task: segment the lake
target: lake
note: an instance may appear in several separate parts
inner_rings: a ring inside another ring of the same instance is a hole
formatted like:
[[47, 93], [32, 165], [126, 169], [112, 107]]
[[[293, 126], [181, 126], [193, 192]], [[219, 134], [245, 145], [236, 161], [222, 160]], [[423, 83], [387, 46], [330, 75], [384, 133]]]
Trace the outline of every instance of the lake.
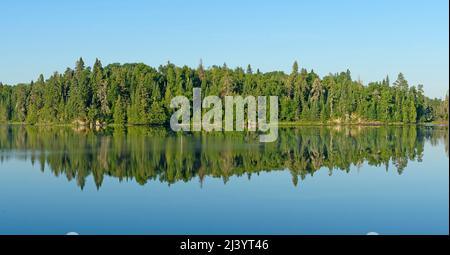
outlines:
[[175, 134], [163, 128], [133, 127], [92, 131], [67, 127], [42, 127], [15, 125], [0, 125], [0, 234], [65, 234], [69, 232], [85, 234], [363, 234], [373, 231], [382, 234], [449, 234], [449, 130], [447, 126], [405, 126], [371, 127], [349, 126], [282, 128], [275, 143], [259, 143], [257, 133], [195, 133]]

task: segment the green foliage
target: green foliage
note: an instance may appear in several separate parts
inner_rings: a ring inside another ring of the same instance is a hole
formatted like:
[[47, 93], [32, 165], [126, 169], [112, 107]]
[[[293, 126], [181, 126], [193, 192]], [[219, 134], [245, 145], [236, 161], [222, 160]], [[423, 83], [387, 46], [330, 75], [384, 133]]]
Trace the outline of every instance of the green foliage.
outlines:
[[46, 81], [42, 75], [34, 82], [14, 86], [0, 85], [0, 122], [55, 123], [106, 123], [152, 125], [166, 124], [173, 110], [169, 106], [172, 98], [181, 94], [192, 99], [192, 88], [201, 86], [203, 96], [212, 95], [222, 96], [231, 95], [274, 95], [279, 96], [280, 120], [288, 122], [301, 121], [341, 122], [368, 121], [397, 122], [410, 123], [448, 120], [448, 95], [444, 100], [427, 98], [424, 94], [422, 85], [410, 88], [403, 74], [399, 74], [391, 87], [388, 76], [381, 82], [372, 82], [365, 86], [359, 81], [352, 80], [350, 71], [327, 75], [321, 78], [313, 71], [308, 71], [295, 62], [290, 73], [253, 71], [252, 67], [231, 69], [226, 64], [205, 68], [202, 63], [194, 70], [186, 66], [178, 67], [170, 63], [160, 66], [157, 70], [144, 64], [113, 64], [103, 67], [100, 60], [96, 60], [92, 69], [86, 66], [81, 58], [76, 63], [75, 69], [67, 68], [63, 74], [55, 73]]
[[114, 112], [113, 114], [114, 124], [123, 125], [127, 123], [126, 105], [120, 95], [119, 95], [114, 105]]

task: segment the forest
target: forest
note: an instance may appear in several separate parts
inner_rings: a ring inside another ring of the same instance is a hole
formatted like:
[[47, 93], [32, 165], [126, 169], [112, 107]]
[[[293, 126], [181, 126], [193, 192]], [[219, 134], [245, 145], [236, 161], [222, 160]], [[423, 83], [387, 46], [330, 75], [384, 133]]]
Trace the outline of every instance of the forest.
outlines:
[[361, 123], [368, 122], [391, 123], [418, 123], [438, 121], [448, 121], [448, 93], [444, 99], [432, 99], [425, 96], [422, 85], [410, 86], [401, 72], [392, 84], [389, 77], [377, 82], [371, 82], [365, 85], [361, 81], [352, 79], [350, 70], [321, 77], [313, 71], [300, 68], [298, 62], [294, 63], [290, 75], [280, 71], [267, 72], [255, 71], [251, 67], [230, 69], [226, 64], [205, 68], [201, 62], [196, 69], [187, 66], [179, 67], [169, 62], [156, 68], [141, 63], [133, 64], [111, 64], [103, 67], [100, 60], [96, 60], [92, 68], [86, 66], [82, 58], [77, 61], [74, 69], [68, 68], [62, 73], [56, 72], [47, 79], [41, 74], [37, 80], [26, 84], [6, 85], [0, 83], [0, 122], [36, 124], [57, 124], [100, 125], [114, 124], [123, 125], [166, 125], [174, 109], [169, 108], [172, 97], [183, 95], [191, 99], [193, 87], [201, 88], [204, 95], [215, 95], [222, 97], [228, 95], [279, 96], [280, 122], [299, 123], [307, 121], [325, 123]]

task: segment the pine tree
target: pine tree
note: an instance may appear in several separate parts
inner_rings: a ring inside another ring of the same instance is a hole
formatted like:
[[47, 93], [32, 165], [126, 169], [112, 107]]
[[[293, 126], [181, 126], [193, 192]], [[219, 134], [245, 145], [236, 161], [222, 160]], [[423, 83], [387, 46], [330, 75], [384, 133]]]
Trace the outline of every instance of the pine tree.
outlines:
[[2, 123], [10, 121], [12, 116], [11, 93], [11, 91], [9, 87], [4, 85], [0, 82], [0, 122]]
[[294, 61], [291, 73], [286, 83], [286, 92], [288, 97], [292, 99], [294, 98], [294, 91], [297, 84], [299, 68], [298, 62], [296, 61]]
[[124, 125], [127, 123], [126, 106], [121, 96], [119, 95], [115, 103], [114, 108], [114, 115], [113, 113], [114, 124], [120, 125]]
[[90, 79], [90, 87], [91, 87], [90, 91], [91, 93], [90, 106], [88, 110], [88, 118], [91, 123], [93, 123], [98, 120], [105, 120], [107, 115], [109, 114], [109, 108], [107, 100], [106, 90], [106, 81], [104, 80], [104, 76], [103, 72], [104, 72], [101, 61], [96, 58], [93, 68]]
[[26, 101], [28, 102], [27, 109], [27, 115], [26, 122], [33, 124], [37, 123], [38, 122], [40, 118], [41, 110], [43, 108], [44, 102], [43, 100], [44, 88], [43, 88], [45, 83], [43, 75], [41, 74], [38, 79], [36, 83], [31, 82], [31, 86], [30, 84], [31, 89], [29, 99]]
[[384, 88], [381, 94], [380, 105], [380, 120], [386, 122], [390, 121], [391, 117], [391, 112], [392, 96], [390, 92], [389, 88]]
[[416, 107], [414, 101], [415, 100], [411, 97], [409, 101], [409, 123], [416, 123], [417, 117]]

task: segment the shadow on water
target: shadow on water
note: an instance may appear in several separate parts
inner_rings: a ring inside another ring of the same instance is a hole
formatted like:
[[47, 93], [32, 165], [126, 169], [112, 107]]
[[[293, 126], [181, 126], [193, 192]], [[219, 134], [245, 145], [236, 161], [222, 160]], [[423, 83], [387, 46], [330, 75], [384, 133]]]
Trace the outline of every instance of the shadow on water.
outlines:
[[321, 169], [328, 170], [330, 175], [337, 170], [349, 172], [352, 166], [359, 166], [364, 163], [388, 169], [390, 165], [401, 175], [410, 160], [421, 161], [424, 153], [424, 145], [427, 140], [433, 145], [444, 142], [448, 158], [448, 127], [426, 126], [351, 127], [315, 127], [285, 128], [280, 130], [278, 140], [273, 143], [259, 143], [258, 136], [253, 133], [209, 133], [175, 134], [165, 129], [140, 127], [118, 128], [111, 128], [101, 131], [76, 130], [68, 127], [45, 127], [10, 125], [0, 126], [0, 162], [13, 159], [38, 163], [43, 171], [48, 167], [55, 176], [66, 176], [68, 180], [76, 180], [78, 186], [83, 188], [87, 177], [92, 176], [99, 189], [105, 175], [124, 180], [133, 179], [144, 186], [149, 180], [158, 180], [165, 183], [171, 184], [181, 181], [187, 182], [198, 177], [202, 183], [206, 176], [224, 179], [225, 184], [233, 176], [249, 176], [262, 172], [279, 171], [290, 171], [294, 185], [308, 176]]

